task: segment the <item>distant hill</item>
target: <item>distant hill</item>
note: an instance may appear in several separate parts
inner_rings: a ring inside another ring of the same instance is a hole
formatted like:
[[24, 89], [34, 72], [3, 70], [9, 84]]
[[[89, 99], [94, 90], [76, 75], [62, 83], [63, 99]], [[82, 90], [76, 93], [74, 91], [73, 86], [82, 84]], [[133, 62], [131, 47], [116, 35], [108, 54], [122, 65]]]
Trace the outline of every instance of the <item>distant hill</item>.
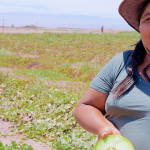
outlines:
[[121, 29], [131, 29], [130, 27], [123, 19], [110, 17], [95, 16], [77, 15], [67, 15], [49, 14], [41, 14], [23, 13], [0, 13], [0, 26], [2, 26], [3, 24], [3, 19], [4, 21], [4, 25], [8, 26], [24, 26], [31, 25], [45, 27], [64, 28], [100, 28], [103, 24], [104, 28]]

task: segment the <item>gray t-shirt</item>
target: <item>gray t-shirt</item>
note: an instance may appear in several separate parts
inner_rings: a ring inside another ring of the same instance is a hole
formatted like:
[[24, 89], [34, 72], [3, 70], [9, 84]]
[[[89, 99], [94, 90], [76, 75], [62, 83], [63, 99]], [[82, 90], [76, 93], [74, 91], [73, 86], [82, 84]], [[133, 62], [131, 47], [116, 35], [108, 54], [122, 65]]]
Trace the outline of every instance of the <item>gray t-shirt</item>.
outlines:
[[131, 50], [129, 50], [118, 54], [111, 59], [101, 70], [93, 80], [89, 86], [99, 91], [104, 93], [108, 93], [109, 95], [106, 101], [105, 108], [106, 113], [108, 117], [106, 118], [110, 121], [118, 128], [123, 136], [129, 139], [132, 143], [135, 149], [136, 150], [149, 150], [150, 148], [150, 93], [150, 83], [144, 80], [138, 72], [138, 70], [136, 70], [136, 80], [134, 86], [131, 88], [120, 97], [116, 99], [113, 99], [113, 93], [111, 92], [114, 87], [124, 79], [127, 75], [127, 68], [129, 65], [130, 60], [131, 56]]

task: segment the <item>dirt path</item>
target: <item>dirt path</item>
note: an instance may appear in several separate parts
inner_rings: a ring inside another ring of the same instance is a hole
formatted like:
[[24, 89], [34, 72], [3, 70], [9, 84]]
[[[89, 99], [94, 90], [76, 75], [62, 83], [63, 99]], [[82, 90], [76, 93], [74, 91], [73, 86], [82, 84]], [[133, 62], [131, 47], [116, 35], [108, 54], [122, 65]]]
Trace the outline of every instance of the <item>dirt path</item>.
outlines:
[[[9, 121], [5, 121], [2, 119], [0, 119], [0, 131], [1, 135], [0, 136], [0, 140], [4, 145], [6, 144], [10, 145], [11, 143], [11, 141], [16, 141], [16, 143], [23, 142], [21, 143], [25, 143], [32, 146], [34, 149], [39, 150], [52, 150], [49, 146], [48, 144], [45, 144], [41, 142], [36, 142], [32, 139], [23, 140], [20, 138], [25, 138], [26, 136], [22, 134], [15, 134], [11, 135], [11, 130], [13, 130], [16, 125]], [[6, 136], [3, 135], [5, 134]]]

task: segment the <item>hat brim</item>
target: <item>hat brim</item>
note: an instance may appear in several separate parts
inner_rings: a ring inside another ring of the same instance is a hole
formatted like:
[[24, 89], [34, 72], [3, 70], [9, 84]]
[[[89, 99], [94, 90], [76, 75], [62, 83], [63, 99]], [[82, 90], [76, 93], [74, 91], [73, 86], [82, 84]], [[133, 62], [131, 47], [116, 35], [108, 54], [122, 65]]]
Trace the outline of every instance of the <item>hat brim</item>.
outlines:
[[124, 0], [120, 5], [118, 10], [120, 14], [130, 26], [134, 28], [135, 30], [139, 32], [139, 27], [137, 17], [138, 10], [139, 6], [146, 0]]

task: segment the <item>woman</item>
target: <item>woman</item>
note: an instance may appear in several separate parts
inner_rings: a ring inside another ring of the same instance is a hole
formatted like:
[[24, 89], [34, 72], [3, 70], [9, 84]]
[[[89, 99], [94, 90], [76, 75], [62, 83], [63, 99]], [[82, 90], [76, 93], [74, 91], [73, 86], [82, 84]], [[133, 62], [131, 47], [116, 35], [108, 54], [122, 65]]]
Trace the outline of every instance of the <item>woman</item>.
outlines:
[[[88, 90], [78, 103], [75, 108], [74, 115], [79, 124], [86, 130], [93, 133], [98, 135], [98, 140], [108, 135], [116, 134], [117, 135], [121, 135], [129, 139], [132, 143], [135, 149], [136, 150], [149, 150], [150, 148], [150, 103], [150, 62], [150, 0], [124, 0], [121, 4], [119, 8], [119, 12], [122, 16], [133, 28], [139, 32], [141, 36], [141, 40], [137, 43], [134, 50], [129, 50], [118, 54], [111, 59], [108, 64], [106, 64], [98, 74], [92, 81]], [[104, 117], [105, 112], [106, 116]]]

